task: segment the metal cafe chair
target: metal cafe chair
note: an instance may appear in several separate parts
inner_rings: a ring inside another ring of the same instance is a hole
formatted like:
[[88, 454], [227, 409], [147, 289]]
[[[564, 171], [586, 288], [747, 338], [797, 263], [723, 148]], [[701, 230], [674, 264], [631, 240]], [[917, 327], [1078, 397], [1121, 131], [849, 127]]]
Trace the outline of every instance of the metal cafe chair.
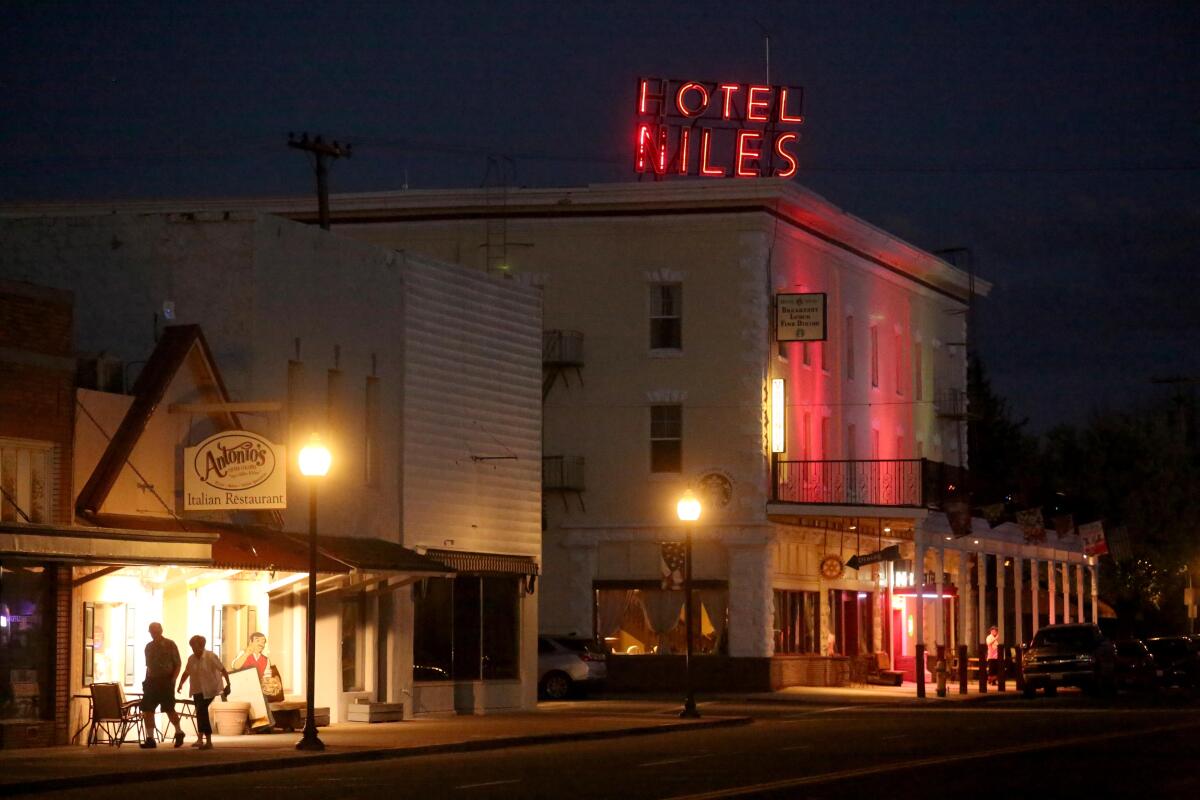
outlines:
[[91, 687], [92, 703], [92, 723], [88, 738], [88, 746], [99, 742], [101, 732], [108, 744], [120, 747], [130, 730], [136, 730], [140, 741], [142, 730], [142, 718], [139, 712], [137, 700], [126, 700], [121, 685], [116, 683], [92, 683]]

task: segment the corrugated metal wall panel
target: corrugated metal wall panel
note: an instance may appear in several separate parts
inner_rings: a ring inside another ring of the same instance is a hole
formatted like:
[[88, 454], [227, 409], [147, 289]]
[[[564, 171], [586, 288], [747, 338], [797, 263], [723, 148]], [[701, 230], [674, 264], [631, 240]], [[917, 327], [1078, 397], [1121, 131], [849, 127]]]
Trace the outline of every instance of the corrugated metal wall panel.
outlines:
[[439, 264], [409, 257], [405, 269], [404, 496], [405, 545], [524, 555], [541, 558], [541, 292], [525, 283], [453, 265]]

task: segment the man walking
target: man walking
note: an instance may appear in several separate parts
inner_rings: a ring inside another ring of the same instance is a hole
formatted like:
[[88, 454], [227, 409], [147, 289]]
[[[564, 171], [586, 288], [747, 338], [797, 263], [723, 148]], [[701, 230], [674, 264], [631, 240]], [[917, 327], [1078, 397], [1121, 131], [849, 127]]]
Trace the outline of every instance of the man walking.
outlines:
[[144, 749], [156, 748], [154, 715], [156, 708], [161, 708], [175, 728], [174, 747], [179, 748], [184, 740], [179, 716], [175, 710], [175, 681], [181, 669], [181, 658], [176, 644], [163, 636], [161, 623], [154, 622], [149, 625], [150, 642], [145, 646], [146, 677], [143, 683], [143, 696], [140, 705], [146, 739], [139, 746]]

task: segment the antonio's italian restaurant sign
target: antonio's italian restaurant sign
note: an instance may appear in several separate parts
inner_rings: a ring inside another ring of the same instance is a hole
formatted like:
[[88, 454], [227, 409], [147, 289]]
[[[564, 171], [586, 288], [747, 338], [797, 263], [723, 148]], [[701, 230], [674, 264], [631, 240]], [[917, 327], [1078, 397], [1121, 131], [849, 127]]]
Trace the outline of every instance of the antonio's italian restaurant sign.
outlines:
[[195, 447], [186, 447], [184, 453], [184, 510], [251, 509], [286, 509], [286, 455], [284, 446], [270, 442], [257, 434], [246, 431], [225, 431], [210, 436]]
[[803, 123], [803, 87], [761, 85], [652, 78], [638, 79], [636, 117], [635, 172], [659, 175], [688, 175], [706, 177], [793, 177], [799, 165], [794, 151], [799, 139], [798, 127]]

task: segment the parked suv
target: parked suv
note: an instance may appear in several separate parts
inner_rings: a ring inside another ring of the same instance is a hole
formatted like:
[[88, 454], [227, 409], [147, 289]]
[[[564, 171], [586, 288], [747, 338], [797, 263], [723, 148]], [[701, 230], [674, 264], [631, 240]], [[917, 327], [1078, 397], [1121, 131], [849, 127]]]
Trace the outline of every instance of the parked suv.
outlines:
[[1117, 655], [1116, 672], [1119, 686], [1124, 689], [1153, 691], [1158, 688], [1163, 672], [1159, 667], [1154, 656], [1142, 641], [1134, 639], [1115, 642]]
[[591, 640], [579, 637], [540, 635], [538, 643], [539, 693], [547, 699], [560, 700], [581, 689], [595, 685], [606, 678], [606, 660], [603, 648]]
[[1033, 697], [1039, 688], [1044, 689], [1047, 696], [1053, 696], [1060, 686], [1074, 686], [1096, 692], [1115, 693], [1117, 684], [1115, 647], [1095, 624], [1061, 624], [1040, 628], [1023, 657], [1024, 693], [1025, 697]]

